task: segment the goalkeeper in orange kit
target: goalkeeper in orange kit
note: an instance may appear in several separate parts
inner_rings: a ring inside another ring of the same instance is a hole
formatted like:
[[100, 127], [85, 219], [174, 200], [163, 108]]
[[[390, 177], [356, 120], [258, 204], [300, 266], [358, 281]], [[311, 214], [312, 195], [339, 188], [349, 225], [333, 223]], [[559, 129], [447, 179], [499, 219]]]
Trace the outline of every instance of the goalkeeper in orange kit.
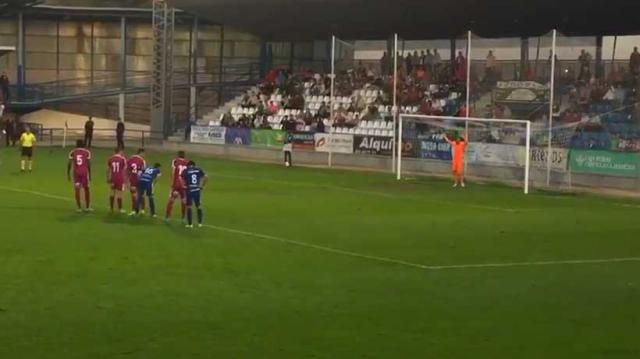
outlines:
[[465, 187], [464, 176], [464, 166], [466, 149], [468, 144], [468, 138], [465, 134], [464, 138], [457, 136], [456, 139], [452, 140], [445, 134], [444, 137], [447, 142], [451, 145], [452, 155], [452, 170], [454, 181], [453, 187], [457, 187], [459, 183], [460, 187]]

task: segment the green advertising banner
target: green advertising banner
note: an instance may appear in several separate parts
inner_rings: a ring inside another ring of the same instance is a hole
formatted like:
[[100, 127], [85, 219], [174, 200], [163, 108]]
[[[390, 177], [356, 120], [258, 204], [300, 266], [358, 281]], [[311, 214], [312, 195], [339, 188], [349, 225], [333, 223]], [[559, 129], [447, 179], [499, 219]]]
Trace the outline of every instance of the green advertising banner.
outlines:
[[276, 147], [280, 147], [283, 145], [284, 141], [285, 132], [279, 130], [257, 129], [251, 129], [251, 146]]
[[636, 177], [639, 173], [638, 169], [640, 162], [638, 153], [632, 153], [605, 151], [577, 150], [571, 150], [570, 155], [570, 167], [573, 172], [590, 173], [616, 176], [631, 177]]

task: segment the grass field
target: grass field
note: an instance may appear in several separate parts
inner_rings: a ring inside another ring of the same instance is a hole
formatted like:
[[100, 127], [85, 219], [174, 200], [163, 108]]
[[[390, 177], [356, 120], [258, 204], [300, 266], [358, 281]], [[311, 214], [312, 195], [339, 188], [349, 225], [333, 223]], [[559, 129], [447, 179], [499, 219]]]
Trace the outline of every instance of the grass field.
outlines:
[[[94, 205], [98, 211], [89, 215], [75, 214], [71, 186], [65, 179], [66, 151], [39, 150], [34, 174], [17, 173], [18, 153], [1, 149], [0, 178], [0, 358], [576, 358], [640, 358], [640, 206], [629, 201], [540, 193], [525, 197], [518, 189], [471, 184], [467, 189], [453, 190], [448, 181], [424, 179], [398, 183], [389, 175], [299, 168], [195, 158], [212, 179], [204, 195], [206, 229], [186, 230], [177, 221], [168, 225], [149, 219], [107, 214], [107, 188], [103, 181], [107, 152], [94, 151]], [[163, 211], [169, 181], [165, 174], [157, 188], [158, 203]], [[151, 153], [146, 158], [168, 165], [172, 155]]]

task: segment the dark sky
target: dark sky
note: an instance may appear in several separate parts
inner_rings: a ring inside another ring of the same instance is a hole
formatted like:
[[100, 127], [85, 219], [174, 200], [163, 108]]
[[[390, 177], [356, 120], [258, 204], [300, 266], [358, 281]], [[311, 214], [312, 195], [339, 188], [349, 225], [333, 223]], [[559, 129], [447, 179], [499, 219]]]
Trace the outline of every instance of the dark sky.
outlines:
[[245, 29], [267, 38], [287, 40], [306, 39], [324, 39], [332, 34], [351, 39], [383, 39], [397, 32], [407, 39], [423, 39], [448, 37], [464, 34], [468, 28], [477, 34], [490, 37], [536, 35], [545, 33], [554, 28], [571, 35], [620, 34], [640, 34], [640, 0], [438, 0], [217, 0], [169, 0], [172, 4], [185, 10], [194, 12], [214, 21]]

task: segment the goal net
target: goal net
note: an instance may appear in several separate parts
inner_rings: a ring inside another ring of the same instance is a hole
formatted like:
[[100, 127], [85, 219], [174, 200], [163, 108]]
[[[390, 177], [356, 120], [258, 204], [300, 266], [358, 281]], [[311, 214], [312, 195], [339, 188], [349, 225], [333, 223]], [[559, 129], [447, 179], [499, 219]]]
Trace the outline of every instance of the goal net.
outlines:
[[[464, 174], [469, 180], [498, 182], [521, 186], [525, 194], [529, 193], [530, 176], [532, 166], [530, 153], [532, 148], [531, 135], [531, 122], [523, 120], [467, 118], [441, 116], [411, 115], [401, 114], [399, 118], [398, 132], [401, 139], [397, 144], [397, 176], [398, 180], [419, 176], [451, 176], [453, 155], [451, 146], [447, 140], [468, 138], [465, 155]], [[547, 165], [542, 160], [539, 164], [541, 172]]]

